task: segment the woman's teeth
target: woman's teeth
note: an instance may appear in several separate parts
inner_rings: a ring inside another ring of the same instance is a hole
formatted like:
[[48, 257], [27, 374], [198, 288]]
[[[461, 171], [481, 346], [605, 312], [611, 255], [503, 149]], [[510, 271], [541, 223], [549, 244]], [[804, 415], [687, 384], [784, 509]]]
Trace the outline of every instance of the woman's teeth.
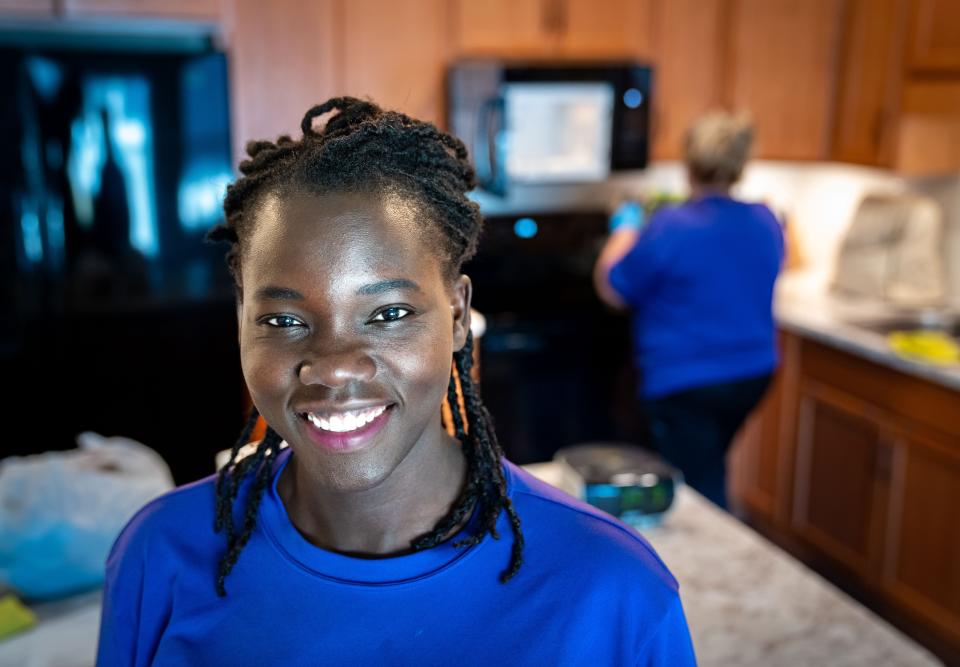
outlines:
[[321, 416], [314, 413], [307, 413], [306, 417], [316, 427], [323, 430], [342, 433], [356, 430], [371, 422], [383, 413], [387, 406], [379, 406], [379, 407], [362, 410], [331, 414], [326, 416]]

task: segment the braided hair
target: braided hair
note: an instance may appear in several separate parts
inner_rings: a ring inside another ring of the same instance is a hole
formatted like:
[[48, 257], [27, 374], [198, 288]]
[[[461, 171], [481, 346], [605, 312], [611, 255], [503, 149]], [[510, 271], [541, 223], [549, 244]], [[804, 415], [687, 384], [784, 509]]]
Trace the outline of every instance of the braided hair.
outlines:
[[[301, 192], [400, 192], [425, 207], [424, 233], [428, 235], [449, 279], [459, 275], [462, 264], [474, 255], [483, 221], [478, 206], [465, 196], [475, 185], [475, 175], [462, 142], [432, 125], [351, 97], [337, 97], [310, 109], [301, 120], [302, 139], [280, 136], [276, 142], [254, 141], [247, 143], [248, 159], [238, 165], [242, 176], [228, 188], [224, 201], [225, 223], [209, 231], [209, 240], [230, 242], [226, 260], [237, 288], [238, 299], [243, 299], [240, 267], [260, 198], [270, 193]], [[457, 500], [433, 530], [411, 541], [413, 551], [434, 547], [469, 516], [477, 514], [479, 528], [453, 546], [466, 547], [479, 543], [487, 534], [499, 540], [496, 524], [502, 510], [507, 512], [514, 538], [509, 563], [498, 579], [504, 584], [517, 573], [523, 561], [524, 540], [519, 518], [506, 491], [501, 452], [490, 417], [471, 378], [473, 339], [470, 333], [463, 348], [453, 354], [447, 396], [451, 410], [454, 436], [460, 441], [467, 465], [467, 480]], [[270, 426], [252, 454], [243, 457], [240, 450], [248, 443], [259, 416], [255, 406], [216, 481], [215, 532], [225, 532], [227, 545], [218, 569], [216, 588], [218, 595], [226, 596], [225, 581], [254, 530], [258, 508], [283, 440]], [[233, 520], [243, 478], [254, 478], [240, 526]], [[322, 129], [314, 129], [314, 120], [336, 110]], [[461, 395], [464, 410], [457, 409]]]

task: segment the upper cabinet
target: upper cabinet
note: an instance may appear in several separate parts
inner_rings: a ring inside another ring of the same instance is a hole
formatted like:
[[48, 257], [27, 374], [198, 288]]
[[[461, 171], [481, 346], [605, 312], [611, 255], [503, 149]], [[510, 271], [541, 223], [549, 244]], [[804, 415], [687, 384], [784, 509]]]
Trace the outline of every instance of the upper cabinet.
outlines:
[[650, 19], [651, 29], [651, 60], [654, 66], [652, 134], [652, 154], [654, 159], [677, 159], [681, 156], [683, 136], [688, 126], [699, 116], [722, 105], [723, 98], [724, 60], [724, 40], [723, 21], [727, 0], [672, 0], [653, 3]]
[[556, 18], [555, 2], [543, 0], [487, 0], [480, 2], [469, 0], [459, 0], [456, 4], [456, 16], [455, 25], [458, 41], [458, 49], [462, 54], [483, 56], [530, 57], [555, 55], [559, 50], [559, 24]]
[[384, 107], [399, 110], [418, 118], [444, 125], [444, 78], [452, 41], [448, 29], [450, 21], [450, 3], [445, 0], [407, 0], [402, 3], [384, 3], [379, 0], [351, 0], [340, 5], [343, 44], [337, 69], [340, 79], [338, 88], [348, 95], [371, 98]]
[[840, 49], [834, 120], [831, 139], [830, 160], [880, 166], [894, 166], [896, 118], [902, 84], [902, 45], [904, 41], [907, 4], [904, 0], [849, 0], [843, 22], [844, 39]]
[[623, 58], [644, 59], [650, 56], [650, 22], [653, 0], [607, 0], [600, 2], [593, 0], [566, 0], [561, 6], [562, 15], [560, 50], [564, 56], [572, 58]]
[[747, 110], [752, 114], [757, 130], [757, 157], [793, 160], [824, 160], [828, 155], [831, 106], [836, 74], [836, 52], [840, 39], [841, 16], [844, 4], [843, 0], [735, 0], [729, 3], [729, 24], [725, 90], [727, 107]]
[[645, 57], [649, 52], [649, 16], [652, 0], [607, 0], [600, 2], [585, 0], [486, 0], [482, 2], [459, 0], [456, 4], [454, 23], [457, 35], [457, 50], [460, 55], [539, 59], [552, 58], [589, 59]]
[[908, 62], [909, 70], [914, 73], [936, 72], [949, 72], [960, 75], [960, 3], [955, 0], [912, 0], [910, 23], [911, 28], [908, 50], [909, 58]]

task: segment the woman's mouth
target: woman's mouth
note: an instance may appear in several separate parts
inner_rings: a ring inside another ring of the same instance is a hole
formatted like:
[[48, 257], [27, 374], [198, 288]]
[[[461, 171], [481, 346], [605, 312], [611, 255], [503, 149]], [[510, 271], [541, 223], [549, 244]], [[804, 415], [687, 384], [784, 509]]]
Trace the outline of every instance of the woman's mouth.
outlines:
[[298, 417], [304, 425], [304, 429], [311, 440], [325, 449], [336, 452], [354, 451], [367, 445], [386, 423], [392, 411], [393, 403], [350, 410], [296, 413]]

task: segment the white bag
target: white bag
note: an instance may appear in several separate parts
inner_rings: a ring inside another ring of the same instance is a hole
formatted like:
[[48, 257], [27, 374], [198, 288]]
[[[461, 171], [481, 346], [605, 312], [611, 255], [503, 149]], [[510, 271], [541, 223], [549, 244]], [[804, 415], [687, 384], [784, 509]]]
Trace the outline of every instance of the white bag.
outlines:
[[106, 557], [120, 531], [138, 509], [151, 500], [174, 486], [170, 470], [158, 453], [140, 443], [121, 437], [107, 438], [88, 431], [77, 436], [79, 450], [53, 451], [26, 457], [11, 457], [0, 461], [0, 586], [13, 587], [23, 598], [40, 600], [57, 598], [102, 584]]

